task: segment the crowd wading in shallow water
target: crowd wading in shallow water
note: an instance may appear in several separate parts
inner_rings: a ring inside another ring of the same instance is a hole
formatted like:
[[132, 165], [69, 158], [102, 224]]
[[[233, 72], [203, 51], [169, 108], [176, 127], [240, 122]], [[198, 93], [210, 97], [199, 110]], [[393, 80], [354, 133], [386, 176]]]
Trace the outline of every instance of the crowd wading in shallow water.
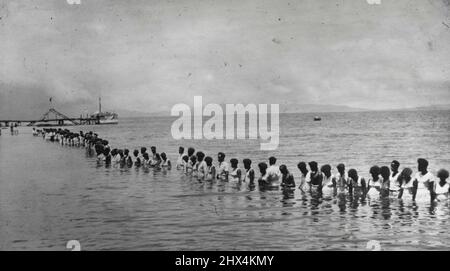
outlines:
[[[428, 169], [428, 160], [421, 158], [417, 159], [418, 171], [414, 174], [412, 169], [407, 167], [400, 170], [400, 163], [394, 159], [390, 166], [371, 166], [369, 173], [370, 177], [366, 179], [361, 176], [355, 168], [347, 171], [344, 163], [336, 166], [337, 174], [333, 175], [331, 166], [327, 164], [320, 166], [314, 160], [308, 163], [302, 162], [298, 163], [297, 167], [301, 174], [297, 184], [293, 175], [284, 164], [278, 166], [276, 157], [270, 157], [267, 162], [257, 163], [257, 173], [250, 159], [242, 159], [243, 169], [239, 167], [239, 159], [233, 158], [227, 162], [225, 153], [221, 152], [217, 153], [217, 163], [214, 163], [214, 158], [192, 148], [179, 147], [176, 169], [182, 171], [186, 174], [203, 181], [216, 181], [235, 182], [248, 185], [249, 188], [272, 189], [285, 189], [294, 190], [298, 188], [302, 193], [318, 196], [324, 199], [333, 198], [337, 196], [350, 195], [355, 199], [363, 201], [367, 198], [388, 198], [409, 199], [415, 201], [429, 201], [448, 202], [450, 193], [449, 172], [444, 169], [439, 170], [435, 177]], [[45, 140], [65, 145], [85, 148], [90, 155], [96, 155], [98, 163], [102, 163], [108, 166], [164, 169], [171, 170], [173, 165], [165, 153], [157, 154], [156, 147], [152, 146], [149, 154], [146, 147], [131, 152], [127, 149], [111, 149], [108, 141], [100, 138], [94, 132], [85, 132], [74, 133], [68, 130], [56, 129], [47, 129], [39, 130], [33, 129], [33, 136], [42, 136]]]

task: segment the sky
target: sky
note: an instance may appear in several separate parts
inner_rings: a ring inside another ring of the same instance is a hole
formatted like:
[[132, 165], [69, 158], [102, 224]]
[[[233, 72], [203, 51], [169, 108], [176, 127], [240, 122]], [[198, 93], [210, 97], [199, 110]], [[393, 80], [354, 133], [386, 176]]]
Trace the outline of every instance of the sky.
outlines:
[[176, 0], [165, 1], [145, 0], [79, 0], [81, 4], [73, 4], [74, 0], [0, 0], [0, 118], [31, 118], [42, 114], [49, 108], [49, 98], [53, 96], [53, 105], [59, 110], [76, 116], [97, 110], [97, 99], [101, 94], [104, 109], [170, 113], [171, 108], [178, 103], [192, 104], [194, 95], [202, 95], [204, 103], [280, 104], [280, 108], [288, 104], [331, 104], [378, 110], [450, 103], [450, 0], [381, 0], [379, 4], [369, 4], [372, 0]]

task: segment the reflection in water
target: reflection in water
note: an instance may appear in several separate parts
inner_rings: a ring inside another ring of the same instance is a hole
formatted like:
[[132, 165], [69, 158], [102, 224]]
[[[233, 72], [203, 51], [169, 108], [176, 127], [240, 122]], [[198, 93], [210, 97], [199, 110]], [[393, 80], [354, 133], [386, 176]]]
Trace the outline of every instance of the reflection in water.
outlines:
[[[362, 199], [345, 195], [324, 199], [319, 195], [304, 194], [297, 190], [264, 190], [244, 184], [215, 181], [199, 181], [176, 170], [155, 170], [150, 168], [104, 167], [82, 149], [67, 148], [46, 142], [21, 132], [17, 137], [0, 136], [0, 249], [53, 249], [64, 250], [68, 240], [79, 240], [83, 249], [170, 250], [288, 249], [303, 250], [365, 250], [368, 240], [379, 240], [383, 250], [414, 249], [448, 249], [450, 240], [449, 202], [435, 204], [394, 199]], [[370, 166], [376, 164], [387, 164], [395, 157], [403, 166], [414, 167], [418, 148], [432, 154], [429, 163], [437, 168], [449, 166], [448, 143], [449, 122], [448, 114], [428, 113], [391, 113], [325, 114], [321, 123], [309, 122], [309, 115], [282, 116], [280, 148], [269, 155], [274, 155], [288, 167], [298, 180], [296, 165], [300, 160], [332, 163], [343, 162], [355, 168], [365, 176]], [[112, 145], [119, 148], [149, 146], [147, 135], [152, 132], [151, 144], [168, 153], [173, 162], [178, 145], [192, 146], [214, 156], [219, 151], [227, 150], [227, 157], [249, 156], [255, 163], [267, 159], [269, 153], [258, 151], [259, 142], [187, 141], [172, 141], [166, 126], [172, 121], [163, 118], [125, 121], [114, 127], [87, 127], [107, 137]], [[383, 134], [376, 132], [381, 130], [402, 131]], [[145, 121], [151, 122], [152, 131], [148, 131]], [[379, 146], [390, 146], [385, 148], [380, 156]], [[440, 125], [430, 127], [430, 120]]]

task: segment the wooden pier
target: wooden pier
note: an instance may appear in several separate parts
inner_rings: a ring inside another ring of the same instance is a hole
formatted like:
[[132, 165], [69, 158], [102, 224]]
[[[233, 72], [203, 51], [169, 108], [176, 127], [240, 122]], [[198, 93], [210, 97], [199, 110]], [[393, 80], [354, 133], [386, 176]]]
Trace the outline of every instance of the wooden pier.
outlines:
[[27, 126], [43, 126], [41, 127], [50, 126], [67, 126], [90, 125], [100, 125], [100, 120], [96, 118], [89, 117], [83, 118], [84, 117], [75, 118], [71, 118], [59, 112], [52, 107], [46, 114], [44, 114], [42, 118], [38, 120], [0, 120], [0, 127], [9, 127], [11, 124], [15, 126], [22, 126], [24, 123]]

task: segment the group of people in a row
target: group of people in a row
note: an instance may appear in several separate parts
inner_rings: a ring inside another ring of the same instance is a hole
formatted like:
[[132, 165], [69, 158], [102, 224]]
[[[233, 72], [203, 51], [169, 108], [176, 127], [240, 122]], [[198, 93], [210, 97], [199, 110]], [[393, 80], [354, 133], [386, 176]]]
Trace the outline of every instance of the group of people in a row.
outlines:
[[[360, 176], [355, 168], [347, 171], [344, 164], [337, 164], [337, 174], [332, 174], [332, 167], [327, 164], [320, 167], [316, 161], [298, 163], [297, 167], [300, 172], [299, 183], [296, 184], [294, 176], [284, 164], [278, 166], [276, 157], [270, 157], [267, 162], [258, 163], [259, 178], [253, 168], [251, 159], [242, 159], [243, 169], [239, 168], [239, 160], [235, 158], [230, 159], [228, 163], [223, 152], [218, 152], [216, 165], [214, 159], [201, 151], [197, 151], [193, 148], [188, 148], [186, 154], [184, 147], [179, 147], [179, 154], [176, 167], [187, 175], [207, 181], [219, 180], [232, 182], [245, 183], [250, 187], [258, 185], [264, 189], [276, 189], [280, 187], [287, 189], [294, 189], [298, 186], [301, 192], [306, 193], [316, 194], [324, 198], [329, 198], [339, 195], [351, 195], [362, 200], [366, 198], [389, 198], [430, 200], [444, 201], [449, 200], [450, 191], [449, 172], [444, 169], [438, 170], [436, 178], [428, 169], [428, 160], [421, 158], [417, 160], [418, 172], [414, 174], [412, 169], [407, 167], [400, 171], [400, 163], [395, 160], [388, 166], [374, 166], [369, 169], [370, 177], [366, 179]], [[59, 142], [63, 145], [87, 147], [88, 152], [95, 151], [98, 161], [107, 164], [114, 164], [123, 167], [150, 167], [171, 169], [172, 165], [165, 153], [158, 154], [155, 146], [151, 147], [151, 154], [147, 153], [147, 149], [143, 146], [140, 150], [135, 150], [131, 156], [128, 149], [120, 150], [110, 148], [108, 141], [101, 139], [94, 132], [82, 133], [73, 133], [67, 130], [45, 129], [41, 131], [34, 130], [35, 135], [41, 134], [46, 140]]]
[[[414, 176], [411, 168], [405, 168], [400, 172], [400, 163], [394, 159], [389, 167], [385, 166], [379, 167], [374, 165], [370, 170], [370, 176], [367, 180], [359, 175], [356, 169], [351, 169], [347, 171], [344, 164], [336, 165], [337, 173], [333, 175], [331, 166], [327, 164], [320, 167], [314, 160], [308, 163], [302, 162], [298, 163], [297, 167], [300, 172], [298, 188], [305, 193], [319, 194], [325, 198], [341, 195], [350, 194], [363, 200], [368, 196], [372, 198], [377, 197], [409, 198], [413, 200], [417, 198], [429, 200], [448, 200], [450, 195], [449, 172], [444, 169], [439, 170], [436, 178], [428, 169], [428, 161], [421, 158], [417, 160], [419, 170]], [[217, 179], [227, 181], [244, 182], [253, 187], [257, 181], [260, 187], [269, 188], [275, 188], [280, 187], [293, 189], [297, 187], [293, 175], [284, 164], [278, 166], [276, 157], [270, 157], [267, 162], [258, 163], [259, 176], [257, 178], [250, 159], [242, 159], [244, 169], [239, 168], [239, 162], [237, 158], [230, 159], [229, 163], [225, 161], [225, 153], [219, 152], [217, 156], [218, 163], [216, 167], [213, 163], [213, 158], [200, 151], [196, 152], [194, 148], [189, 148], [186, 155], [184, 148], [180, 146], [177, 168], [182, 169], [188, 174], [207, 180]]]
[[139, 150], [134, 150], [132, 154], [131, 154], [129, 149], [121, 149], [111, 148], [108, 141], [98, 137], [98, 134], [92, 132], [92, 131], [85, 133], [81, 131], [78, 133], [74, 133], [66, 129], [47, 129], [39, 130], [33, 129], [33, 135], [38, 136], [42, 136], [46, 141], [57, 142], [63, 145], [78, 147], [85, 147], [88, 154], [97, 156], [97, 162], [107, 165], [111, 165], [123, 167], [147, 167], [171, 169], [171, 162], [164, 152], [160, 154], [156, 152], [156, 146], [151, 146], [151, 153], [147, 153], [147, 148], [143, 147]]

